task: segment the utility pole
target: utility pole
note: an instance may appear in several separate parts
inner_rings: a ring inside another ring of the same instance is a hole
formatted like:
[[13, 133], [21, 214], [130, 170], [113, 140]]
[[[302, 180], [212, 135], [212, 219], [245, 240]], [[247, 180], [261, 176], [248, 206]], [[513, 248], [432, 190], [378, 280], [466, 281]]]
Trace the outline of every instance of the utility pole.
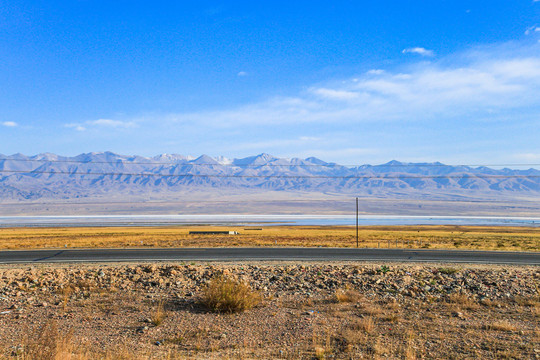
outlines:
[[356, 197], [356, 246], [358, 249], [359, 245], [358, 228], [358, 211], [359, 213], [358, 204], [358, 197]]

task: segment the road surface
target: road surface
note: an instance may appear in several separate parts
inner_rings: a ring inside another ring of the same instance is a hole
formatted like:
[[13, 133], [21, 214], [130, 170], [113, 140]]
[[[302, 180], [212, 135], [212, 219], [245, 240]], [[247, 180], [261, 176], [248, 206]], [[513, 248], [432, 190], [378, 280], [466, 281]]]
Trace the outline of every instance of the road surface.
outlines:
[[540, 265], [540, 253], [536, 252], [469, 251], [459, 250], [393, 249], [337, 248], [237, 248], [164, 248], [142, 249], [67, 249], [45, 250], [16, 250], [0, 251], [0, 264], [27, 263], [63, 263], [86, 262], [134, 262], [169, 261], [229, 261], [233, 262], [246, 261], [350, 261], [403, 262], [427, 262], [528, 265]]

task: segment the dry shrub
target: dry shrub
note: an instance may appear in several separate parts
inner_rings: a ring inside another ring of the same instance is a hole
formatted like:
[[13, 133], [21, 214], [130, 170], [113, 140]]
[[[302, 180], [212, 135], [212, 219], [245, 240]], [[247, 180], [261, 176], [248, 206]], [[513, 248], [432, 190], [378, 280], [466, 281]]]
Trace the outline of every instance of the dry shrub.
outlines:
[[34, 331], [29, 337], [24, 340], [24, 344], [17, 355], [17, 358], [27, 360], [42, 360], [87, 359], [88, 357], [85, 353], [75, 347], [71, 333], [65, 334], [60, 334], [56, 323], [51, 321], [46, 323], [41, 327]]
[[448, 298], [448, 302], [452, 304], [457, 304], [461, 306], [466, 309], [473, 309], [477, 307], [478, 305], [474, 299], [468, 295], [463, 293], [453, 293], [455, 294], [451, 294]]
[[399, 310], [401, 306], [399, 302], [394, 299], [389, 299], [379, 302], [388, 310], [397, 311]]
[[530, 297], [523, 296], [519, 296], [514, 298], [514, 302], [519, 305], [521, 306], [534, 307], [540, 307], [540, 298], [539, 294], [534, 296], [528, 296]]
[[513, 332], [517, 330], [516, 326], [509, 322], [510, 321], [502, 320], [498, 320], [500, 321], [496, 321], [485, 327], [489, 330], [501, 331], [508, 332]]
[[366, 306], [363, 310], [363, 312], [371, 316], [374, 316], [379, 315], [384, 313], [383, 309], [378, 306]]
[[499, 301], [488, 299], [482, 299], [480, 302], [481, 305], [488, 307], [502, 307], [503, 305], [504, 304]]
[[349, 352], [353, 347], [353, 346], [346, 337], [342, 336], [342, 334], [337, 333], [332, 329], [326, 329], [319, 332], [318, 330], [314, 330], [313, 335], [314, 354], [316, 359], [334, 358], [336, 354], [345, 352]]
[[228, 278], [222, 275], [220, 275], [211, 280], [203, 290], [201, 301], [203, 305], [213, 311], [220, 312], [240, 312], [254, 307], [261, 302], [261, 295], [257, 292], [252, 290], [250, 286], [233, 278]]
[[33, 340], [27, 339], [22, 349], [21, 357], [25, 359], [34, 359], [53, 360], [58, 358], [57, 353], [71, 352], [69, 341], [66, 337], [62, 338], [59, 336], [56, 324], [51, 322], [46, 324], [35, 332], [31, 338]]
[[389, 322], [397, 323], [400, 319], [401, 318], [399, 314], [393, 313], [391, 314], [387, 314], [380, 317], [380, 319], [384, 321]]
[[519, 352], [515, 350], [497, 350], [495, 353], [496, 358], [499, 359], [517, 359], [522, 358], [522, 354]]
[[72, 286], [68, 286], [60, 289], [58, 291], [62, 298], [62, 306], [64, 311], [66, 310], [69, 299], [73, 294], [74, 293], [74, 289]]
[[466, 305], [472, 303], [472, 302], [469, 296], [463, 293], [453, 293], [455, 294], [451, 294], [448, 298], [449, 302], [453, 303], [458, 304]]
[[369, 354], [375, 358], [378, 358], [377, 355], [382, 354], [384, 353], [385, 349], [384, 345], [381, 342], [380, 338], [378, 337], [370, 344], [368, 344], [367, 350]]
[[[104, 352], [96, 352], [90, 351], [89, 347], [75, 338], [71, 332], [65, 333], [60, 332], [56, 323], [57, 322], [49, 321], [30, 334], [23, 340], [22, 345], [14, 354], [14, 359], [23, 360], [92, 360], [96, 359], [111, 360], [147, 360], [150, 358], [146, 354], [135, 352], [125, 346], [119, 346]], [[174, 358], [175, 353], [169, 352], [166, 358], [168, 360]], [[1, 355], [0, 359], [4, 359]]]
[[160, 325], [166, 317], [167, 315], [165, 310], [164, 309], [164, 305], [162, 299], [158, 304], [155, 311], [152, 316], [151, 319], [151, 323], [156, 327]]
[[338, 289], [335, 294], [335, 300], [340, 303], [343, 303], [358, 302], [361, 297], [360, 293], [356, 291], [349, 289]]
[[406, 346], [404, 350], [404, 356], [406, 360], [413, 360], [417, 358], [416, 353], [416, 351], [414, 347], [414, 334], [412, 330], [409, 330], [407, 333]]
[[351, 322], [350, 328], [354, 330], [360, 330], [366, 333], [371, 333], [375, 330], [375, 325], [374, 321], [372, 317], [364, 317], [366, 318], [359, 319], [352, 323]]
[[341, 331], [341, 335], [346, 343], [352, 346], [359, 345], [365, 345], [365, 342], [366, 344], [368, 338], [365, 333], [350, 328], [346, 328]]

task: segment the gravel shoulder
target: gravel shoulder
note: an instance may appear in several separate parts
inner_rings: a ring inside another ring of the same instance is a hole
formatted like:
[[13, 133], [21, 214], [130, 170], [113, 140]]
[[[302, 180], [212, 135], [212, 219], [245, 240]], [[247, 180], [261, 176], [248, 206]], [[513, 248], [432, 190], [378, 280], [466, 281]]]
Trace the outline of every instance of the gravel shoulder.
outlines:
[[[540, 297], [539, 293], [540, 271], [539, 267], [511, 266], [376, 263], [247, 262], [238, 264], [222, 263], [70, 264], [0, 265], [0, 358], [18, 358], [48, 339], [55, 339], [55, 350], [78, 354], [83, 358], [133, 359], [208, 358], [282, 358], [287, 359], [310, 358], [507, 358], [540, 359]], [[217, 274], [245, 281], [265, 298], [256, 308], [240, 313], [215, 313], [203, 307], [200, 301], [201, 290]]]

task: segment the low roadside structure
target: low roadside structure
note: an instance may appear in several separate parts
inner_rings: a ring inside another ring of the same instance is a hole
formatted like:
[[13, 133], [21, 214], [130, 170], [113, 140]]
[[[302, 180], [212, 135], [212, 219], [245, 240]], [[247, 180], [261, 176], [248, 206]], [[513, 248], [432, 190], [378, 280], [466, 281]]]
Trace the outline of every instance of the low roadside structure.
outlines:
[[189, 231], [189, 234], [224, 234], [233, 235], [237, 235], [240, 233], [236, 231]]

